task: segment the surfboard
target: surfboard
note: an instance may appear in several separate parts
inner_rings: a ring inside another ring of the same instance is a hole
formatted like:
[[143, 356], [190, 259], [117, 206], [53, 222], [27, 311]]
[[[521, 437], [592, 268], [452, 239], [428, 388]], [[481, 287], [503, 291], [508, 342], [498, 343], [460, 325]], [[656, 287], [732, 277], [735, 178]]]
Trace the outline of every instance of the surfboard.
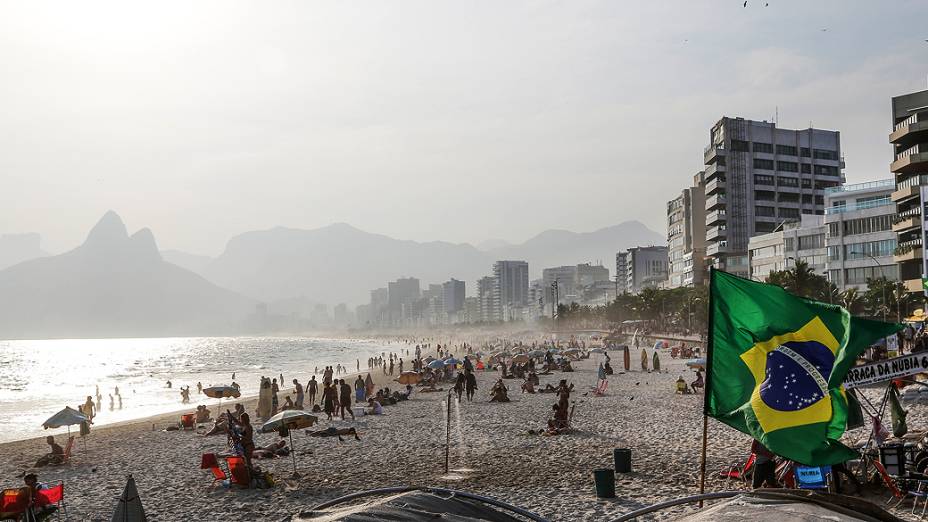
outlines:
[[624, 367], [625, 371], [629, 371], [630, 369], [630, 351], [628, 345], [624, 346]]
[[660, 370], [660, 361], [658, 352], [655, 351], [653, 355], [653, 361], [652, 366], [653, 370], [659, 372]]
[[641, 354], [641, 366], [643, 371], [647, 371], [648, 369], [648, 358], [647, 353], [645, 349], [642, 349]]

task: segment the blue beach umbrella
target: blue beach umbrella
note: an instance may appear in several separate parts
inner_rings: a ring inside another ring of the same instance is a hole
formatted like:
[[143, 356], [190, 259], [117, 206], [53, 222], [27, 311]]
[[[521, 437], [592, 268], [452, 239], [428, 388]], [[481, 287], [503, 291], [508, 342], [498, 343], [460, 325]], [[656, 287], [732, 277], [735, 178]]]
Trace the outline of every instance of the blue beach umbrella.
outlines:
[[439, 360], [435, 360], [426, 365], [430, 368], [435, 369], [440, 369], [444, 367], [444, 361]]

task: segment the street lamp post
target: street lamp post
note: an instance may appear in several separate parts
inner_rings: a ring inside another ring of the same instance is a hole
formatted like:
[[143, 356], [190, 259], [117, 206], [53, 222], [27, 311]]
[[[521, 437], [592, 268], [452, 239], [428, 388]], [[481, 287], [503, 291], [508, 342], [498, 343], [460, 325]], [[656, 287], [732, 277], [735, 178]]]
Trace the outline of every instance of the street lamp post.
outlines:
[[886, 295], [886, 284], [888, 280], [883, 269], [883, 265], [872, 255], [864, 252], [856, 251], [852, 251], [851, 254], [858, 255], [863, 255], [870, 258], [872, 260], [878, 265], [883, 282], [881, 283], [882, 293], [883, 309], [882, 318], [885, 323], [886, 320], [886, 314], [888, 306]]

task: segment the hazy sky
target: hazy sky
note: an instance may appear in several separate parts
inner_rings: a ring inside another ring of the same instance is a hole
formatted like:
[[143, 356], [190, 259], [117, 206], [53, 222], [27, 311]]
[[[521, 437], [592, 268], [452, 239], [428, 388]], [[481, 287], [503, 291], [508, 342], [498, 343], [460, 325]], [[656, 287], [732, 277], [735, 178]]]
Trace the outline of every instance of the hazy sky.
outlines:
[[520, 241], [548, 227], [586, 231], [636, 218], [663, 234], [666, 203], [700, 170], [709, 127], [722, 115], [771, 120], [778, 105], [781, 127], [817, 126], [841, 131], [849, 182], [889, 177], [890, 96], [925, 88], [928, 59], [926, 2], [777, 1], [739, 1], [627, 2], [471, 0], [275, 2], [42, 2], [0, 2], [0, 232], [41, 232], [46, 249], [56, 252], [76, 245], [107, 208], [119, 212], [131, 230], [151, 226], [161, 247], [216, 255], [232, 234], [279, 225], [309, 228], [340, 222], [405, 239], [476, 242], [493, 236]]

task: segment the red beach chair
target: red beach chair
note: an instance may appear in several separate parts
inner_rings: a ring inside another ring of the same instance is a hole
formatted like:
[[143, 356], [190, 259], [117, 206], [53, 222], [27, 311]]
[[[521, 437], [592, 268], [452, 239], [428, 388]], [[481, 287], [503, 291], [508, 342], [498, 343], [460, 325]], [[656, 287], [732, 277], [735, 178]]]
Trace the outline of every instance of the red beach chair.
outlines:
[[225, 458], [228, 466], [231, 483], [246, 487], [250, 487], [250, 475], [243, 456], [230, 456]]
[[751, 453], [745, 463], [741, 465], [736, 463], [731, 465], [727, 471], [725, 470], [720, 471], [720, 477], [732, 480], [737, 480], [746, 481], [753, 467], [756, 457], [755, 453]]
[[28, 488], [4, 489], [0, 495], [0, 519], [4, 520], [8, 519], [19, 520], [30, 508], [30, 492]]
[[219, 462], [214, 453], [207, 453], [202, 455], [200, 468], [209, 470], [213, 476], [213, 481], [209, 487], [214, 487], [216, 483], [228, 479], [229, 475], [222, 469]]
[[68, 518], [67, 507], [64, 501], [64, 493], [63, 482], [59, 482], [57, 485], [44, 489], [36, 491], [35, 496], [35, 504], [40, 507], [48, 506], [53, 504], [57, 506], [59, 511], [64, 513], [66, 519]]

